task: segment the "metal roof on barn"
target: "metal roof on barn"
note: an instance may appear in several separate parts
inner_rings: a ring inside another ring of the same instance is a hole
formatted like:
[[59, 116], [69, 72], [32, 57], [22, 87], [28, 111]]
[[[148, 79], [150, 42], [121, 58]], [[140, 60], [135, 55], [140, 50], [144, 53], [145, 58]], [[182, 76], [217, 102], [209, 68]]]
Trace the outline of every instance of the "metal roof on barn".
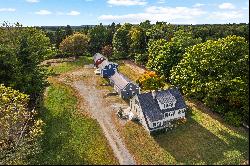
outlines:
[[[143, 112], [151, 122], [161, 120], [164, 118], [164, 113], [171, 111], [179, 110], [180, 109], [187, 108], [184, 100], [181, 94], [177, 88], [171, 88], [171, 89], [160, 91], [158, 91], [157, 90], [155, 100], [153, 97], [151, 92], [147, 93], [139, 94], [137, 95]], [[177, 101], [174, 108], [160, 109], [157, 99], [161, 101], [165, 101], [164, 100], [169, 97], [165, 97], [169, 95], [170, 92], [173, 95]]]
[[96, 53], [93, 57], [95, 63], [98, 59], [99, 59], [103, 58], [107, 60], [107, 58], [101, 54], [100, 53]]
[[105, 66], [109, 65], [111, 63], [106, 60], [105, 60], [100, 64], [99, 63], [98, 68], [102, 69], [106, 67]]
[[123, 89], [130, 83], [129, 79], [128, 79], [124, 76], [121, 74], [117, 72], [112, 76], [111, 75], [110, 79], [119, 89]]

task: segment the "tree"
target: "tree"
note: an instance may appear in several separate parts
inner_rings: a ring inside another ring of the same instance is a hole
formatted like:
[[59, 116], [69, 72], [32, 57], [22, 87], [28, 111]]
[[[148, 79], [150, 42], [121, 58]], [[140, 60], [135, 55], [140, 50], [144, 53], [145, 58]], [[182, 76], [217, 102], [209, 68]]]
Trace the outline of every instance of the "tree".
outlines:
[[133, 26], [130, 24], [126, 23], [119, 28], [114, 35], [112, 45], [113, 43], [113, 58], [117, 59], [121, 59], [128, 58], [129, 56], [130, 38], [129, 34], [130, 28]]
[[66, 38], [66, 34], [64, 30], [63, 32], [63, 29], [58, 27], [55, 33], [54, 41], [55, 41], [56, 48], [59, 48], [60, 43]]
[[151, 28], [151, 24], [149, 20], [147, 20], [145, 21], [140, 23], [139, 26], [145, 30], [145, 31]]
[[5, 26], [0, 28], [0, 83], [4, 83], [5, 85], [21, 91], [22, 92], [30, 95], [31, 100], [35, 100], [43, 91], [46, 84], [45, 78], [46, 78], [45, 72], [43, 68], [38, 65], [51, 55], [51, 46], [50, 41], [43, 31], [35, 28], [29, 28], [21, 27], [21, 25], [11, 26], [7, 24]]
[[152, 91], [153, 90], [157, 90], [162, 89], [165, 85], [165, 81], [164, 77], [159, 77], [155, 72], [151, 71], [148, 71], [146, 72], [136, 81], [143, 90], [148, 90]]
[[65, 29], [65, 32], [66, 36], [69, 36], [73, 34], [73, 31], [70, 25], [67, 25]]
[[[232, 120], [231, 116], [237, 116], [235, 120], [239, 121], [239, 119], [248, 121], [249, 113], [249, 45], [244, 38], [235, 36], [228, 36], [228, 37], [220, 39], [216, 41], [210, 40], [204, 43], [198, 44], [192, 47], [188, 48], [180, 63], [171, 70], [171, 83], [180, 86], [185, 95], [201, 100], [207, 105], [214, 109], [215, 111]], [[240, 124], [235, 121], [229, 122], [238, 125]]]
[[164, 22], [159, 22], [155, 24], [156, 25], [151, 26], [151, 28], [147, 30], [146, 34], [149, 40], [151, 39], [154, 40], [161, 39], [165, 39], [166, 41], [170, 41], [173, 35], [176, 30], [176, 27], [174, 25], [168, 24]]
[[112, 46], [111, 45], [107, 45], [103, 47], [101, 51], [101, 52], [104, 56], [108, 58], [112, 56], [113, 50]]
[[101, 51], [102, 47], [106, 45], [107, 45], [109, 36], [109, 31], [102, 25], [98, 25], [93, 28], [89, 30], [88, 35], [90, 37], [89, 48], [89, 52], [93, 54]]
[[235, 35], [243, 37], [248, 41], [249, 41], [249, 24], [243, 23], [241, 24], [226, 24], [208, 25], [196, 25], [192, 26], [192, 33], [193, 33], [195, 37], [199, 37], [202, 38], [203, 42], [209, 39], [216, 40], [220, 38], [226, 37], [230, 35]]
[[59, 47], [62, 52], [66, 54], [75, 56], [77, 58], [87, 52], [87, 51], [89, 40], [88, 36], [80, 33], [76, 33], [70, 36], [69, 36], [61, 42], [60, 47]]
[[112, 45], [112, 43], [113, 37], [117, 29], [116, 30], [116, 26], [114, 22], [110, 25], [108, 26], [107, 27], [108, 35], [107, 36], [107, 40], [106, 44], [108, 45]]
[[148, 47], [149, 55], [149, 59], [147, 65], [147, 67], [166, 77], [167, 78], [169, 78], [170, 74], [170, 70], [179, 63], [182, 58], [184, 53], [185, 53], [186, 48], [202, 42], [200, 38], [193, 38], [192, 33], [190, 32], [186, 32], [183, 30], [179, 30], [174, 33], [174, 35], [168, 43], [165, 39], [161, 39], [154, 41], [149, 42], [149, 49]]
[[13, 89], [0, 84], [0, 132], [0, 154], [1, 164], [14, 165], [25, 164], [29, 164], [29, 157], [35, 154], [39, 154], [39, 148], [37, 140], [42, 133], [41, 127], [43, 126], [43, 121], [39, 119], [35, 119], [36, 111], [34, 110], [32, 111], [28, 109], [29, 96], [19, 92]]
[[147, 43], [146, 42], [146, 35], [145, 31], [141, 28], [137, 26], [133, 26], [130, 30], [128, 36], [129, 34], [130, 39], [129, 52], [129, 57], [132, 59], [136, 58], [136, 62], [143, 62], [147, 61], [146, 57], [143, 55], [147, 55], [146, 52]]

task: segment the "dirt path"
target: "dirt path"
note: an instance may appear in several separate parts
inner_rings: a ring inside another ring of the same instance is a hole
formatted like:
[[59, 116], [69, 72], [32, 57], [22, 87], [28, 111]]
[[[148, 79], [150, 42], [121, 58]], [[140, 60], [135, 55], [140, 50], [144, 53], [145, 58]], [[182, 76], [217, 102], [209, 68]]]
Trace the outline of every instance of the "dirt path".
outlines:
[[[94, 75], [93, 69], [86, 68], [81, 70], [65, 74], [68, 76], [60, 76], [59, 81], [63, 81], [64, 83], [68, 84], [78, 91], [78, 93], [88, 106], [87, 109], [91, 114], [99, 123], [102, 128], [107, 139], [110, 145], [113, 150], [115, 155], [119, 161], [120, 164], [125, 165], [135, 165], [136, 163], [132, 155], [128, 151], [123, 142], [112, 120], [112, 113], [114, 113], [114, 105], [103, 98], [106, 92], [105, 90], [97, 89], [98, 84], [97, 80], [99, 76]], [[71, 77], [71, 82], [66, 81], [66, 77]], [[86, 79], [76, 79], [81, 77], [82, 78], [88, 78]]]

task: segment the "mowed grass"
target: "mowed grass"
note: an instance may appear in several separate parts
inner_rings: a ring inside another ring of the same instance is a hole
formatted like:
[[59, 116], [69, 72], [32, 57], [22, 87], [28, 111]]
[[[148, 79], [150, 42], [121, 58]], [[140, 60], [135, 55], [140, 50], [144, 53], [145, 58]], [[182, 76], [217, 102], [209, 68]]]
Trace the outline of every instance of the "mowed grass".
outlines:
[[[204, 165], [209, 164], [222, 164], [231, 165], [248, 164], [249, 156], [249, 132], [241, 128], [234, 128], [224, 123], [221, 118], [202, 108], [187, 99], [186, 102], [190, 109], [187, 113], [187, 122], [170, 131], [156, 135], [150, 136], [141, 125], [131, 122], [127, 123], [120, 131], [130, 152], [134, 155], [139, 165], [140, 164], [189, 164], [193, 165], [202, 164]], [[123, 65], [121, 72], [130, 78], [130, 79], [139, 77], [139, 74], [135, 72], [127, 66]]]
[[116, 62], [119, 64], [118, 69], [119, 71], [118, 72], [122, 73], [124, 75], [134, 82], [136, 82], [136, 81], [140, 76], [140, 74], [134, 70], [133, 70], [128, 66], [127, 66], [122, 62]]
[[144, 165], [159, 164], [171, 164], [210, 165], [232, 165], [247, 164], [249, 159], [249, 140], [248, 133], [241, 129], [233, 129], [212, 117], [205, 112], [194, 107], [188, 111], [187, 122], [170, 131], [164, 133], [156, 134], [150, 136], [142, 126], [133, 122], [128, 122], [120, 131], [130, 152], [134, 155], [137, 162]]
[[60, 74], [71, 71], [78, 69], [79, 69], [85, 65], [93, 63], [93, 58], [91, 57], [81, 56], [83, 57], [79, 57], [78, 59], [73, 62], [64, 62], [54, 66], [50, 66], [49, 65], [48, 70], [54, 74]]
[[97, 121], [79, 112], [85, 110], [77, 110], [77, 102], [78, 102], [73, 90], [67, 86], [61, 84], [56, 82], [51, 79], [51, 84], [45, 96], [44, 103], [43, 107], [40, 110], [40, 114], [42, 119], [46, 124], [44, 128], [44, 134], [41, 139], [40, 143], [42, 148], [42, 152], [37, 157], [37, 163], [33, 164], [57, 165], [66, 164], [78, 165], [87, 164], [119, 164], [113, 153]]
[[177, 163], [174, 157], [167, 151], [163, 148], [161, 148], [154, 138], [150, 136], [144, 128], [140, 125], [136, 123], [132, 122], [127, 122], [127, 124], [123, 127], [120, 126], [119, 123], [116, 123], [119, 129], [120, 133], [123, 138], [125, 142], [126, 146], [130, 152], [134, 156], [136, 161], [138, 165], [162, 165], [166, 164], [173, 165]]

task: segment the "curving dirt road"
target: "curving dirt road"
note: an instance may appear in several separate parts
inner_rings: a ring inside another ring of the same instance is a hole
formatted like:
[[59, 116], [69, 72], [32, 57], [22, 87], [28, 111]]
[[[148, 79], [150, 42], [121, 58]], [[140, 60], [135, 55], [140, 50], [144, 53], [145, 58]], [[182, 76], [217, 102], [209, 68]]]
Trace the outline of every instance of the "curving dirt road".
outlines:
[[[120, 164], [125, 165], [135, 165], [136, 163], [132, 155], [128, 151], [113, 122], [111, 116], [115, 112], [113, 105], [108, 101], [104, 99], [104, 95], [108, 92], [103, 89], [97, 89], [98, 83], [98, 76], [94, 76], [94, 69], [89, 68], [85, 68], [78, 71], [70, 72], [64, 75], [60, 76], [58, 80], [63, 82], [69, 85], [75, 89], [84, 101], [85, 104], [87, 104], [89, 113], [91, 114], [93, 118], [97, 119], [97, 120], [102, 128], [104, 133]], [[70, 77], [70, 82], [65, 79]], [[78, 79], [82, 77], [84, 79]], [[122, 105], [117, 104], [121, 107]]]

